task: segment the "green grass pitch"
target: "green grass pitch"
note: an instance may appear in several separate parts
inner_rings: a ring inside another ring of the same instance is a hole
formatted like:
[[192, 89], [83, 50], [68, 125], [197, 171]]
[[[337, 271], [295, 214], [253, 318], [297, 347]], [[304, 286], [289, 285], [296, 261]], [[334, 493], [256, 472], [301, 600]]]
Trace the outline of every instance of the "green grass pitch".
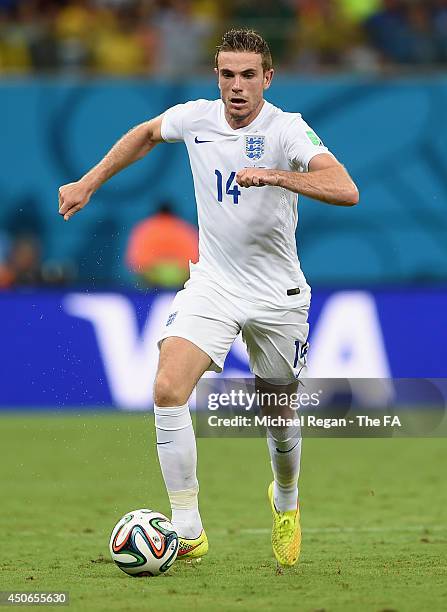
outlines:
[[202, 515], [210, 541], [210, 552], [198, 565], [178, 561], [166, 575], [155, 578], [132, 578], [125, 575], [108, 558], [108, 537], [115, 522], [128, 510], [146, 506], [168, 513], [168, 504], [157, 461], [152, 417], [148, 415], [82, 413], [68, 416], [28, 415], [0, 417], [1, 468], [1, 525], [0, 590], [31, 591], [68, 590], [70, 598], [69, 610], [90, 611], [252, 610], [305, 611], [439, 611], [447, 609], [447, 489], [445, 479], [446, 439], [304, 439], [300, 485], [303, 534], [302, 555], [297, 567], [276, 575], [269, 537], [271, 521], [266, 492], [271, 473], [264, 439], [199, 439], [198, 444]]

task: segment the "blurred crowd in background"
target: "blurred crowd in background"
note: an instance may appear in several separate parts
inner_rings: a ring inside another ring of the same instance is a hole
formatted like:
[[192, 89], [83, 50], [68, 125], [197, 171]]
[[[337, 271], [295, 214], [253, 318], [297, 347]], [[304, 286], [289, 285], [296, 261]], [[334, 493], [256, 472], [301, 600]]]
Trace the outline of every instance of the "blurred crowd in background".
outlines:
[[[156, 209], [130, 229], [124, 255], [127, 268], [134, 276], [135, 285], [140, 288], [177, 289], [182, 286], [189, 277], [189, 261], [198, 262], [198, 231], [196, 227], [177, 216], [174, 204], [167, 200], [160, 201]], [[44, 230], [32, 202], [24, 204], [30, 206], [24, 214], [14, 214], [0, 230], [0, 290], [16, 287], [25, 289], [37, 286], [54, 287], [70, 286], [79, 280], [79, 265], [78, 258], [67, 260], [52, 260], [45, 257], [43, 243]]]
[[149, 75], [175, 77], [209, 71], [216, 44], [225, 30], [236, 25], [258, 29], [270, 43], [275, 64], [283, 70], [307, 72], [338, 70], [378, 71], [394, 66], [419, 65], [435, 67], [447, 62], [447, 0], [227, 0], [220, 2], [213, 0], [0, 0], [0, 74], [28, 73], [38, 71], [111, 75]]

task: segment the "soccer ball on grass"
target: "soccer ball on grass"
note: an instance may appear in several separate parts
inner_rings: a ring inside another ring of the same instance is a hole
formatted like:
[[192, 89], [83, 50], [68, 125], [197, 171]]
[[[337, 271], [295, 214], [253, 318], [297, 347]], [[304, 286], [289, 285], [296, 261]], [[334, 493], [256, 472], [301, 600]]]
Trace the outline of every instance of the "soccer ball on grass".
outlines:
[[167, 517], [160, 513], [147, 509], [138, 509], [130, 512], [123, 516], [113, 529], [110, 539], [109, 547], [112, 558], [121, 570], [132, 576], [155, 576], [167, 571], [174, 562], [177, 556], [179, 544], [178, 535]]

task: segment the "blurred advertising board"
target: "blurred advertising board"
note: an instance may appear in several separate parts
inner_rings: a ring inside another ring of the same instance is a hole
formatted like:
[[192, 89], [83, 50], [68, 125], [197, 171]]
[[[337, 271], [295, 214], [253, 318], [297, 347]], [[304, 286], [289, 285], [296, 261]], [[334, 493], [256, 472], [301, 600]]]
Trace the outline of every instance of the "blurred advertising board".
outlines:
[[[0, 295], [1, 350], [0, 355], [0, 409], [33, 408], [66, 409], [76, 407], [96, 407], [145, 410], [152, 406], [152, 388], [158, 360], [157, 339], [167, 320], [173, 295], [169, 293], [50, 291], [32, 292], [5, 292]], [[336, 378], [447, 377], [447, 290], [363, 291], [313, 292], [310, 320], [309, 376]], [[224, 374], [227, 378], [241, 378], [249, 376], [245, 347], [239, 335], [227, 359]]]

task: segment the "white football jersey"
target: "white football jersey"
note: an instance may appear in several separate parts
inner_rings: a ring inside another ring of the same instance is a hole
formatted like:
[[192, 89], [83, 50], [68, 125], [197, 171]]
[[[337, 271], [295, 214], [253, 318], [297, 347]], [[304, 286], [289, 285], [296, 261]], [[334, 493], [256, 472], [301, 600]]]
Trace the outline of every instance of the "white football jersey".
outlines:
[[295, 232], [297, 223], [297, 195], [285, 189], [271, 186], [242, 188], [235, 181], [236, 173], [245, 167], [253, 167], [307, 172], [310, 160], [316, 155], [328, 151], [299, 114], [285, 112], [266, 101], [257, 117], [248, 126], [236, 129], [231, 128], [225, 118], [223, 101], [198, 100], [177, 105], [167, 110], [162, 120], [161, 131], [163, 140], [170, 142], [183, 141], [187, 147], [193, 176], [198, 213], [199, 231], [199, 262], [191, 267], [191, 279], [204, 279], [250, 301], [280, 308], [302, 306], [310, 301], [310, 289], [301, 270], [296, 248]]

